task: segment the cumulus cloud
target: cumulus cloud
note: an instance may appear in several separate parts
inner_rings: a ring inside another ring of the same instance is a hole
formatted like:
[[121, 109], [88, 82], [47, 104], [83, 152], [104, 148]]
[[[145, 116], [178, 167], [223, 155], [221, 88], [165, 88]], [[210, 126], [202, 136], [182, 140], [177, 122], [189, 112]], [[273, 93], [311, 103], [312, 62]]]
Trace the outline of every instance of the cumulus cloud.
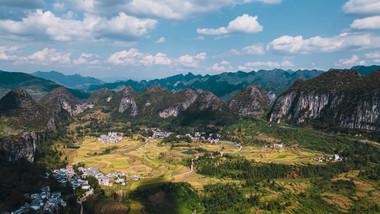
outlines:
[[19, 48], [15, 46], [12, 47], [0, 46], [0, 60], [13, 60], [17, 58], [17, 56], [13, 54], [15, 53], [14, 52]]
[[204, 52], [202, 52], [194, 56], [190, 55], [184, 55], [179, 57], [177, 61], [182, 65], [185, 67], [192, 68], [198, 67], [199, 63], [199, 61], [205, 60], [207, 54]]
[[348, 66], [361, 65], [365, 65], [365, 60], [360, 60], [360, 58], [356, 55], [352, 55], [352, 57], [347, 59], [340, 59], [336, 64], [335, 62], [335, 66]]
[[374, 16], [365, 18], [361, 19], [358, 19], [354, 20], [354, 21], [350, 26], [355, 29], [380, 29], [380, 16]]
[[71, 53], [68, 53], [60, 52], [53, 48], [49, 49], [50, 48], [44, 48], [43, 50], [39, 51], [36, 52], [29, 56], [25, 57], [18, 57], [18, 58], [15, 62], [15, 64], [36, 64], [41, 65], [60, 64], [69, 64], [71, 61], [70, 56], [71, 58]]
[[373, 63], [380, 63], [380, 51], [375, 51], [377, 52], [373, 52], [365, 54], [366, 57], [372, 60]]
[[165, 42], [165, 38], [164, 37], [160, 37], [159, 39], [154, 42], [157, 43], [161, 43]]
[[376, 0], [350, 0], [344, 4], [342, 9], [343, 9], [344, 12], [348, 14], [359, 14], [363, 15], [374, 14], [380, 14], [380, 1]]
[[110, 56], [107, 60], [107, 62], [108, 62], [115, 65], [130, 65], [134, 66], [149, 65], [170, 65], [172, 62], [172, 60], [168, 58], [166, 54], [160, 52], [153, 56], [153, 55], [141, 53], [138, 49], [132, 48], [132, 49], [120, 51], [121, 52], [116, 52]]
[[100, 62], [100, 56], [94, 54], [82, 53], [79, 57], [79, 58], [73, 60], [73, 63], [76, 64], [88, 64], [92, 65], [95, 64], [99, 64]]
[[230, 62], [224, 60], [219, 63], [217, 63], [212, 66], [212, 70], [220, 72], [226, 72], [233, 71], [233, 67], [230, 64]]
[[21, 39], [42, 40], [67, 41], [78, 41], [100, 39], [108, 38], [109, 39], [130, 40], [147, 35], [149, 31], [155, 28], [157, 21], [150, 19], [141, 19], [121, 13], [117, 16], [110, 19], [103, 18], [98, 16], [86, 15], [83, 20], [64, 19], [56, 16], [50, 11], [43, 12], [42, 10], [36, 10], [35, 12], [24, 18], [20, 21], [6, 20], [0, 20], [0, 30], [3, 34], [3, 36], [8, 34], [10, 36]]
[[266, 61], [247, 62], [243, 65], [238, 66], [238, 69], [244, 71], [249, 71], [261, 69], [270, 69], [283, 67], [281, 68], [287, 68], [294, 67], [293, 63], [291, 61], [287, 60], [283, 60], [282, 62]]
[[227, 52], [227, 55], [261, 55], [265, 54], [264, 45], [262, 44], [252, 44], [254, 45], [247, 46], [243, 48], [240, 50], [232, 49]]
[[257, 20], [257, 16], [252, 17], [247, 14], [243, 14], [243, 15], [238, 17], [230, 22], [229, 23], [227, 27], [220, 27], [216, 29], [208, 28], [198, 28], [197, 31], [199, 34], [212, 35], [223, 35], [228, 34], [239, 33], [250, 34], [259, 32], [263, 30], [263, 27], [259, 24]]
[[365, 54], [366, 57], [371, 59], [376, 58], [380, 58], [380, 51], [376, 51], [378, 52], [373, 52]]
[[292, 54], [303, 54], [320, 53], [333, 52], [353, 50], [362, 50], [376, 48], [380, 48], [380, 36], [369, 34], [351, 34], [345, 33], [337, 36], [324, 38], [318, 36], [307, 39], [304, 39], [301, 35], [295, 37], [286, 35], [278, 38], [272, 41], [268, 44], [267, 49], [272, 50], [279, 53]]
[[[128, 0], [124, 1], [112, 0], [58, 0], [58, 3], [69, 5], [69, 7], [81, 12], [107, 16], [111, 14], [115, 15], [119, 12], [124, 12], [128, 14], [133, 14], [137, 16], [179, 20], [184, 20], [219, 10], [225, 7], [232, 7], [238, 4], [243, 4], [251, 2], [246, 0], [180, 0], [182, 1], [174, 0]], [[270, 4], [282, 2], [280, 0], [253, 0]]]

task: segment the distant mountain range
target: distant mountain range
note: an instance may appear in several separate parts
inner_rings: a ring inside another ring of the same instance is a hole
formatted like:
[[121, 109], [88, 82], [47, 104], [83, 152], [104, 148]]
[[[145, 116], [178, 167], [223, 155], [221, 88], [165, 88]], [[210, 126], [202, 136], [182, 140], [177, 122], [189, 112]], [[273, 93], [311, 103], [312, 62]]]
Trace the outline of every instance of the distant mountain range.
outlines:
[[275, 69], [273, 70], [261, 70], [257, 72], [253, 71], [248, 73], [240, 71], [233, 73], [224, 73], [216, 75], [196, 75], [189, 73], [185, 75], [181, 74], [161, 79], [157, 79], [149, 81], [140, 81], [140, 82], [131, 80], [125, 81], [120, 81], [112, 83], [108, 83], [101, 85], [94, 85], [89, 87], [89, 91], [97, 90], [103, 88], [107, 88], [111, 90], [117, 91], [122, 89], [126, 86], [130, 86], [135, 90], [141, 92], [147, 87], [151, 87], [155, 85], [165, 88], [171, 91], [178, 91], [187, 88], [195, 90], [199, 89], [211, 91], [213, 93], [223, 100], [227, 100], [237, 93], [239, 91], [251, 84], [256, 84], [272, 94], [279, 95], [294, 83], [298, 79], [302, 78], [305, 79], [309, 79], [319, 75], [324, 71], [312, 70], [287, 71], [279, 69]]
[[[44, 72], [37, 71], [31, 75], [29, 74], [14, 72], [0, 72], [0, 98], [12, 89], [21, 88], [27, 91], [33, 98], [37, 100], [49, 91], [62, 85], [69, 89], [74, 96], [79, 99], [84, 99], [89, 97], [92, 92], [102, 88], [107, 88], [114, 92], [119, 91], [129, 86], [137, 92], [142, 92], [146, 89], [156, 85], [167, 89], [174, 92], [187, 88], [194, 90], [200, 89], [210, 91], [223, 100], [228, 100], [241, 90], [251, 84], [256, 84], [267, 91], [272, 104], [278, 95], [286, 91], [297, 79], [310, 79], [323, 73], [325, 71], [315, 70], [300, 70], [296, 71], [288, 70], [275, 69], [273, 70], [264, 70], [248, 72], [239, 71], [214, 75], [196, 75], [189, 73], [185, 75], [181, 74], [165, 78], [146, 81], [147, 80], [137, 81], [131, 80], [106, 83], [98, 79], [91, 77], [84, 77], [78, 74], [72, 75], [65, 75], [56, 71]], [[374, 65], [372, 66], [356, 66], [352, 68], [356, 70], [363, 75], [367, 75], [373, 71], [380, 69], [380, 66]]]
[[53, 81], [62, 85], [69, 88], [78, 89], [85, 89], [89, 86], [91, 85], [95, 85], [104, 84], [104, 82], [100, 80], [93, 77], [85, 77], [81, 75], [77, 74], [71, 75], [65, 75], [59, 72], [54, 71], [46, 72], [37, 71], [37, 72], [30, 74], [32, 75], [41, 78]]
[[[12, 72], [0, 71], [0, 98], [4, 96], [13, 89], [20, 88], [25, 90], [36, 100], [38, 100], [47, 93], [55, 88], [62, 87], [61, 85], [51, 81], [33, 76], [29, 74], [18, 72]], [[73, 95], [79, 99], [84, 99], [89, 97], [89, 94], [84, 92], [78, 91], [79, 90], [68, 89]]]

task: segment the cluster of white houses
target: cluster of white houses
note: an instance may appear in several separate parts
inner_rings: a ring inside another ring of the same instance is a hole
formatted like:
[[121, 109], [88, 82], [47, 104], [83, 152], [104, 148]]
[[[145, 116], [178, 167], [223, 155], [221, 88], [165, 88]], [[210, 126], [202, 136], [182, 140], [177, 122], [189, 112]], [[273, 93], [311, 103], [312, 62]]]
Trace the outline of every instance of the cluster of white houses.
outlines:
[[[205, 140], [212, 144], [214, 143], [218, 143], [220, 140], [218, 139], [222, 136], [218, 134], [207, 134], [204, 132], [195, 132], [194, 135], [188, 133], [184, 135], [178, 135], [175, 137], [180, 138], [184, 136], [190, 137], [193, 141]], [[159, 129], [157, 129], [152, 131], [153, 133], [151, 138], [156, 139], [161, 139], [169, 136], [173, 133], [172, 132], [162, 131]]]
[[153, 132], [152, 137], [154, 139], [161, 139], [169, 136], [173, 133], [172, 132], [162, 131], [160, 129], [157, 129], [152, 131]]
[[[344, 159], [337, 154], [333, 154], [335, 155], [331, 157], [328, 157], [328, 160], [333, 161], [341, 161]], [[326, 161], [326, 158], [320, 157], [316, 158], [313, 158], [318, 162], [322, 162]]]
[[114, 183], [120, 183], [121, 185], [125, 185], [125, 177], [126, 177], [125, 173], [120, 172], [120, 171], [113, 173], [109, 173], [105, 175], [103, 173], [99, 172], [97, 166], [96, 168], [92, 167], [79, 167], [78, 170], [82, 172], [82, 178], [86, 178], [89, 176], [93, 176], [98, 180], [99, 184], [106, 186], [112, 186], [112, 184], [110, 181], [111, 177], [112, 178], [114, 179]]
[[121, 141], [122, 141], [123, 137], [118, 135], [117, 133], [112, 132], [108, 132], [108, 135], [102, 135], [97, 139], [100, 141], [104, 143], [113, 144], [117, 143]]
[[91, 188], [87, 180], [81, 179], [81, 177], [76, 174], [73, 169], [73, 166], [69, 165], [67, 165], [66, 168], [62, 168], [57, 170], [53, 170], [53, 176], [56, 180], [62, 184], [67, 184], [65, 183], [69, 182], [72, 188], [75, 189], [81, 186], [83, 190], [88, 190]]
[[217, 134], [207, 134], [204, 132], [196, 132], [195, 131], [194, 136], [190, 134], [188, 134], [184, 135], [190, 137], [193, 141], [206, 140], [210, 143], [212, 144], [214, 143], [218, 143], [220, 140], [221, 135]]
[[61, 198], [61, 193], [59, 192], [50, 193], [50, 188], [51, 187], [47, 186], [43, 188], [42, 188], [40, 193], [36, 193], [32, 194], [27, 193], [23, 196], [26, 196], [24, 197], [31, 200], [31, 203], [29, 204], [26, 202], [24, 206], [20, 207], [17, 211], [11, 212], [11, 214], [17, 214], [35, 212], [50, 212], [48, 213], [58, 212], [59, 209], [66, 206], [66, 202]]
[[280, 149], [284, 148], [284, 144], [283, 143], [279, 144], [274, 143], [273, 145], [265, 145], [265, 147], [270, 148], [268, 147], [275, 149]]

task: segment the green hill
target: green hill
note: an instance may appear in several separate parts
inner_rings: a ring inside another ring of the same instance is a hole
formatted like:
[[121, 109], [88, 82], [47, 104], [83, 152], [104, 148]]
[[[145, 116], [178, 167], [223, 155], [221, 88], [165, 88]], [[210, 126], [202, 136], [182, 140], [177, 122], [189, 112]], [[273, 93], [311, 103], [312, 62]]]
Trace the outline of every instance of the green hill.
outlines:
[[[35, 100], [38, 100], [48, 92], [54, 89], [62, 86], [52, 81], [36, 77], [29, 74], [24, 73], [20, 72], [12, 72], [0, 71], [0, 98], [4, 96], [13, 89], [19, 88], [23, 89], [29, 93]], [[68, 89], [76, 98], [81, 99], [89, 98], [89, 94], [72, 89]]]

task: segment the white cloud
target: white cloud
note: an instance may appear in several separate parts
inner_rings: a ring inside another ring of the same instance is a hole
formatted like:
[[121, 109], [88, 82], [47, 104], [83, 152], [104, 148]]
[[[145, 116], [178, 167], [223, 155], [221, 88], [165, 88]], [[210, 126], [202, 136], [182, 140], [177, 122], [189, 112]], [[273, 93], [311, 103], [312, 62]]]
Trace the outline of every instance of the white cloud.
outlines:
[[380, 51], [376, 51], [378, 52], [373, 52], [365, 54], [366, 57], [370, 59], [372, 59], [370, 60], [374, 63], [380, 63]]
[[114, 17], [109, 20], [101, 19], [95, 26], [95, 31], [98, 38], [113, 38], [123, 40], [129, 40], [143, 36], [147, 36], [148, 32], [156, 27], [157, 21], [150, 19], [141, 19], [131, 16], [125, 14], [125, 13], [121, 12], [118, 16]]
[[378, 0], [349, 0], [349, 1], [345, 3], [343, 7], [343, 11], [348, 14], [362, 14], [366, 15], [371, 14], [380, 14], [380, 1]]
[[259, 32], [263, 30], [263, 27], [259, 24], [257, 20], [257, 16], [252, 17], [247, 14], [243, 14], [243, 15], [238, 17], [230, 22], [229, 23], [227, 27], [220, 27], [216, 29], [206, 28], [198, 28], [197, 31], [198, 33], [208, 35], [222, 35], [235, 33], [239, 33], [250, 34]]
[[219, 63], [217, 63], [212, 66], [212, 70], [220, 72], [228, 72], [233, 71], [233, 67], [231, 65], [230, 67], [230, 62], [224, 60]]
[[100, 60], [100, 56], [93, 54], [82, 53], [78, 59], [74, 59], [73, 62], [75, 64], [89, 64], [93, 65], [94, 64], [98, 64], [100, 63], [99, 58]]
[[109, 63], [117, 65], [131, 65], [135, 66], [148, 65], [170, 65], [172, 62], [172, 60], [168, 58], [166, 54], [160, 52], [155, 55], [145, 54], [141, 53], [138, 49], [132, 48], [127, 51], [125, 50], [112, 54], [107, 60]]
[[221, 65], [220, 67], [218, 63], [217, 63], [213, 65], [212, 68], [213, 70], [221, 72], [219, 71], [226, 71], [226, 68], [223, 66]]
[[48, 40], [61, 41], [87, 41], [97, 39], [102, 39], [106, 38], [124, 40], [132, 40], [139, 37], [147, 35], [149, 31], [155, 28], [157, 21], [150, 19], [139, 19], [135, 17], [126, 15], [125, 13], [120, 13], [116, 16], [110, 19], [103, 18], [98, 16], [86, 15], [83, 20], [77, 20], [61, 18], [56, 16], [50, 11], [43, 12], [42, 10], [36, 10], [36, 11], [20, 21], [6, 20], [0, 20], [0, 31], [3, 35], [7, 35], [21, 39], [25, 38], [44, 41]]
[[61, 64], [70, 64], [71, 60], [71, 58], [70, 60], [71, 53], [58, 52], [55, 48], [48, 49], [50, 48], [45, 48], [43, 50], [39, 51], [38, 51], [29, 56], [25, 57], [18, 57], [18, 59], [13, 63], [18, 64], [35, 64], [40, 65]]
[[14, 47], [10, 47], [0, 46], [0, 60], [13, 60], [17, 58], [18, 57], [14, 55], [14, 52], [19, 48], [15, 46]]
[[178, 60], [179, 64], [183, 65], [184, 66], [189, 68], [193, 68], [198, 67], [199, 61], [205, 60], [207, 54], [204, 52], [202, 52], [194, 56], [190, 55], [184, 55], [179, 57]]
[[229, 65], [231, 63], [228, 61], [223, 60], [222, 62], [221, 60], [221, 65]]
[[227, 55], [261, 55], [265, 54], [264, 45], [262, 44], [252, 44], [254, 45], [247, 46], [243, 48], [240, 50], [232, 49], [227, 52]]
[[352, 57], [347, 59], [340, 59], [336, 64], [335, 62], [335, 66], [348, 66], [361, 65], [365, 65], [365, 60], [360, 60], [358, 56], [356, 55], [352, 55]]
[[257, 70], [262, 69], [266, 69], [283, 68], [287, 68], [294, 67], [293, 63], [290, 61], [285, 59], [282, 62], [266, 61], [247, 62], [243, 65], [238, 66], [238, 70], [247, 71]]
[[281, 63], [281, 67], [294, 67], [294, 65], [291, 61], [287, 60], [283, 60]]
[[161, 43], [165, 42], [165, 38], [164, 37], [160, 37], [159, 39], [154, 42], [157, 43]]
[[[243, 4], [248, 3], [251, 1], [243, 0], [170, 0], [125, 0], [127, 1], [109, 0], [59, 0], [58, 3], [66, 4], [77, 11], [98, 15], [109, 16], [110, 14], [114, 15], [120, 12], [124, 12], [128, 14], [132, 14], [143, 17], [153, 17], [166, 19], [183, 20], [196, 17], [197, 16], [214, 12], [226, 7], [233, 7], [238, 4]], [[277, 3], [281, 2], [281, 0], [253, 0], [269, 4]]]
[[380, 51], [376, 51], [378, 52], [373, 52], [365, 54], [366, 57], [372, 59], [376, 58], [380, 58]]
[[168, 58], [166, 54], [160, 52], [158, 53], [154, 56], [154, 62], [155, 64], [166, 65], [170, 65], [172, 62], [172, 60]]
[[372, 16], [374, 17], [369, 17], [361, 19], [356, 19], [350, 26], [355, 29], [380, 29], [380, 16]]
[[268, 44], [267, 48], [276, 52], [288, 54], [301, 54], [320, 53], [333, 52], [353, 50], [360, 50], [371, 49], [380, 47], [380, 36], [369, 34], [351, 34], [345, 33], [337, 36], [324, 38], [318, 36], [307, 39], [303, 39], [302, 35], [294, 37], [285, 35], [278, 38], [272, 41]]

